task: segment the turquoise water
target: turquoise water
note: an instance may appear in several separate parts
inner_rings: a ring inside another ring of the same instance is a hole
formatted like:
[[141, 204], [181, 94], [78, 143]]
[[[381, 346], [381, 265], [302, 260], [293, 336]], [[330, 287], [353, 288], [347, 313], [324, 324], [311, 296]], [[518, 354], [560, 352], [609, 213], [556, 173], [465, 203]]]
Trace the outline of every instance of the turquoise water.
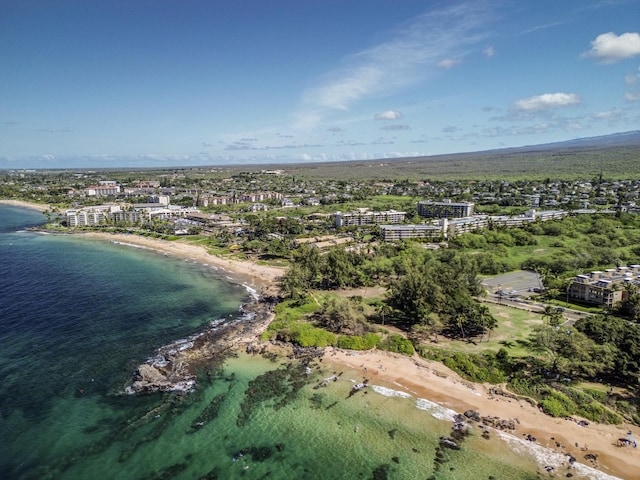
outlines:
[[[0, 379], [0, 478], [5, 479], [358, 479], [540, 479], [533, 456], [511, 451], [494, 433], [488, 441], [474, 428], [459, 450], [440, 449], [438, 437], [451, 435], [451, 412], [438, 411], [426, 401], [399, 395], [386, 385], [373, 385], [349, 397], [353, 383], [362, 380], [361, 373], [346, 369], [336, 370], [316, 361], [309, 372], [298, 362], [277, 363], [257, 355], [238, 354], [201, 372], [197, 390], [190, 394], [122, 395], [122, 389], [136, 367], [158, 347], [201, 330], [213, 320], [236, 317], [239, 305], [249, 298], [243, 286], [234, 285], [209, 268], [137, 248], [68, 236], [47, 235], [22, 230], [45, 220], [41, 214], [0, 205]], [[312, 387], [333, 373], [340, 373], [339, 380], [322, 389]]]

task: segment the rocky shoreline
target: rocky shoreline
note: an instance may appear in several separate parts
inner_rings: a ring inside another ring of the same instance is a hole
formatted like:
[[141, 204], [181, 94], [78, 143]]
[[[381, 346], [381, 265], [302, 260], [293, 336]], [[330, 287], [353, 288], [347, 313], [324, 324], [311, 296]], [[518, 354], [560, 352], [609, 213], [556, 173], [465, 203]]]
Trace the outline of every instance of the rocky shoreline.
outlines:
[[132, 377], [124, 388], [124, 394], [134, 394], [164, 392], [186, 393], [191, 391], [196, 387], [198, 370], [205, 365], [232, 353], [240, 345], [249, 345], [256, 342], [256, 338], [267, 328], [274, 316], [274, 302], [269, 299], [259, 299], [254, 302], [242, 305], [240, 309], [240, 316], [229, 322], [222, 320], [215, 322], [205, 331], [160, 347], [156, 352], [137, 368]]

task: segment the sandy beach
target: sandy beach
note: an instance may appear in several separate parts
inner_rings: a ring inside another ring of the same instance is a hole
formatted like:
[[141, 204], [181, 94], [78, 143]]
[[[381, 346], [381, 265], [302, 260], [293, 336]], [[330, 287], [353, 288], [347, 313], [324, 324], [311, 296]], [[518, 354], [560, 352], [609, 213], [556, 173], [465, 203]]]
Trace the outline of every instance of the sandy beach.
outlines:
[[[570, 454], [580, 462], [610, 476], [626, 479], [640, 478], [640, 448], [616, 447], [616, 440], [631, 431], [636, 439], [640, 438], [640, 428], [625, 424], [616, 426], [598, 424], [591, 422], [586, 426], [581, 426], [575, 421], [550, 417], [527, 402], [497, 395], [492, 395], [489, 390], [492, 385], [474, 384], [463, 379], [440, 363], [428, 361], [415, 356], [411, 358], [382, 351], [354, 352], [337, 349], [327, 349], [323, 361], [339, 369], [341, 365], [362, 371], [362, 378], [369, 378], [372, 383], [380, 382], [418, 398], [424, 398], [459, 413], [470, 409], [478, 411], [481, 416], [490, 416], [516, 420], [516, 430], [510, 433], [524, 441], [527, 435], [535, 436], [537, 444], [563, 454]], [[597, 454], [597, 463], [584, 458], [586, 454]]]
[[4, 204], [17, 207], [26, 208], [39, 211], [44, 212], [50, 209], [50, 206], [46, 204], [42, 204], [24, 201], [20, 200], [0, 199], [0, 204]]
[[117, 234], [97, 232], [89, 232], [80, 234], [85, 237], [141, 247], [203, 264], [223, 270], [234, 279], [250, 286], [258, 291], [274, 287], [277, 281], [285, 272], [284, 268], [262, 265], [253, 262], [233, 260], [209, 254], [204, 247], [179, 241], [168, 241], [131, 234]]

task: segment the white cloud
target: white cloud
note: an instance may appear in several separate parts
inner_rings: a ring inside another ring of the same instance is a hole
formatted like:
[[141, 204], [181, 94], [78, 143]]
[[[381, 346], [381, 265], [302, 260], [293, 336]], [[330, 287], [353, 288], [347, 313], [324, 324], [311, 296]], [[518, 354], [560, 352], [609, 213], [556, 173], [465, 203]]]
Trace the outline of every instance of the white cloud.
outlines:
[[541, 30], [545, 30], [551, 28], [552, 28], [563, 25], [566, 22], [562, 22], [558, 21], [559, 22], [554, 22], [546, 24], [540, 25], [535, 26], [530, 28], [523, 31], [522, 34], [525, 35]]
[[377, 88], [383, 76], [382, 70], [374, 65], [369, 65], [357, 68], [341, 77], [315, 92], [320, 104], [326, 107], [339, 110], [347, 110], [350, 104], [358, 100]]
[[614, 112], [612, 111], [603, 111], [595, 114], [595, 118], [599, 120], [607, 120], [613, 117], [614, 116]]
[[394, 31], [389, 40], [348, 56], [342, 60], [342, 67], [330, 72], [314, 87], [305, 91], [297, 118], [296, 127], [308, 128], [317, 126], [330, 111], [346, 111], [355, 103], [373, 96], [389, 95], [400, 89], [424, 80], [438, 71], [439, 62], [444, 62], [440, 68], [460, 60], [443, 61], [442, 59], [459, 59], [472, 50], [471, 47], [485, 40], [490, 31], [487, 26], [491, 20], [488, 2], [468, 2], [444, 7], [418, 16]]
[[529, 112], [546, 110], [554, 108], [576, 105], [582, 102], [579, 96], [573, 93], [558, 93], [547, 93], [518, 100], [514, 103], [514, 107], [516, 110]]
[[627, 58], [631, 58], [640, 54], [640, 34], [627, 32], [619, 36], [612, 32], [608, 32], [597, 36], [591, 43], [591, 49], [583, 54], [584, 57], [590, 57], [607, 64], [614, 63]]
[[493, 46], [487, 46], [483, 51], [483, 55], [488, 58], [490, 58], [494, 56], [495, 54], [495, 50]]
[[375, 120], [394, 120], [401, 119], [403, 118], [403, 114], [401, 112], [392, 110], [389, 110], [382, 112], [375, 115]]
[[382, 130], [394, 131], [401, 130], [408, 130], [411, 128], [407, 125], [399, 124], [396, 124], [392, 125], [385, 125], [379, 128]]
[[640, 67], [638, 68], [639, 73], [635, 73], [629, 74], [625, 77], [625, 84], [629, 86], [633, 90], [625, 93], [625, 98], [627, 101], [634, 102], [640, 100], [640, 86], [635, 84], [640, 80]]
[[438, 68], [445, 69], [447, 70], [452, 68], [456, 66], [461, 63], [461, 59], [448, 58], [443, 60], [442, 60], [437, 64]]

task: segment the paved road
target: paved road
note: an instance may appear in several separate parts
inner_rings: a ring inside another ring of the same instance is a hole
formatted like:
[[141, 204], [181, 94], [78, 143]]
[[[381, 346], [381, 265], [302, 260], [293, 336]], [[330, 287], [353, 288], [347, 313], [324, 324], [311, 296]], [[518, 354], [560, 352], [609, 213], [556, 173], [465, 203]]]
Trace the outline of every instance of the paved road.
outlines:
[[[489, 294], [487, 297], [478, 299], [488, 303], [500, 304], [533, 312], [542, 314], [548, 304], [545, 303], [522, 299], [516, 296], [508, 297], [493, 294]], [[589, 313], [564, 308], [562, 314], [565, 319], [564, 325], [571, 326], [578, 320], [592, 315]]]
[[[487, 291], [488, 296], [479, 300], [487, 302], [501, 304], [542, 314], [547, 304], [533, 300], [527, 300], [521, 297], [526, 294], [528, 296], [535, 290], [542, 288], [542, 284], [541, 277], [537, 273], [523, 270], [508, 273], [485, 279], [481, 282]], [[566, 319], [563, 325], [571, 326], [578, 320], [591, 315], [591, 314], [575, 310], [568, 309], [564, 309], [562, 313], [564, 318]], [[495, 293], [502, 290], [502, 296]]]

